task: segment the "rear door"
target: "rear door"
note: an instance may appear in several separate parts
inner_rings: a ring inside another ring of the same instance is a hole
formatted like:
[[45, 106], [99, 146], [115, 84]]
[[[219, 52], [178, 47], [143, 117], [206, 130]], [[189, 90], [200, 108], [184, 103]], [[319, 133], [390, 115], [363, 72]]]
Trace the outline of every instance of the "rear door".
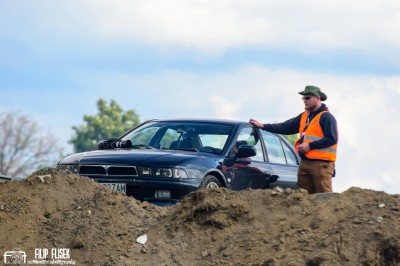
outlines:
[[277, 178], [276, 182], [271, 183], [270, 187], [278, 186], [284, 188], [290, 188], [297, 189], [297, 174], [299, 161], [293, 149], [289, 147], [289, 144], [282, 139], [282, 137], [264, 130], [261, 130], [262, 140], [264, 145], [266, 149], [266, 159], [272, 170], [272, 175]]

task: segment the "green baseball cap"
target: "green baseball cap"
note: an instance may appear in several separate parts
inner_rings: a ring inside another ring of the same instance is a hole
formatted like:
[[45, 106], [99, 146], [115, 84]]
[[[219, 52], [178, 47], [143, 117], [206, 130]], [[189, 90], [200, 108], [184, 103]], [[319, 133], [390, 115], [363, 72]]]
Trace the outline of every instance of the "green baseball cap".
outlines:
[[320, 97], [321, 101], [325, 101], [327, 99], [327, 95], [321, 91], [319, 87], [314, 86], [310, 85], [306, 86], [304, 91], [299, 92], [299, 94], [304, 95], [312, 95]]

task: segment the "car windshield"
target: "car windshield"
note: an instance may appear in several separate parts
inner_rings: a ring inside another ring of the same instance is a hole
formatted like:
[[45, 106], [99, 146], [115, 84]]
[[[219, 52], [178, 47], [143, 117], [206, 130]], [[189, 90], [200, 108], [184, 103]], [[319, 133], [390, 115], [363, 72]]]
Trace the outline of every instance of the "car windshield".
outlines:
[[122, 140], [130, 140], [134, 148], [137, 147], [142, 147], [163, 149], [182, 150], [196, 151], [220, 154], [224, 147], [232, 130], [232, 126], [200, 122], [149, 122], [135, 129], [122, 137]]

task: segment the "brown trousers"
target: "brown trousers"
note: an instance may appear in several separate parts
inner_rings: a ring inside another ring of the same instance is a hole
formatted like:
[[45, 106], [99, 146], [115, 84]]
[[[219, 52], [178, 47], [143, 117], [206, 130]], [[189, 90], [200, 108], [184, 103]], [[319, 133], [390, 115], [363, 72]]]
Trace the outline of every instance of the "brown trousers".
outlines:
[[334, 171], [334, 162], [329, 162], [313, 160], [306, 160], [302, 159], [300, 163], [298, 171], [298, 187], [302, 188], [307, 190], [309, 194], [328, 192], [332, 192], [332, 178]]

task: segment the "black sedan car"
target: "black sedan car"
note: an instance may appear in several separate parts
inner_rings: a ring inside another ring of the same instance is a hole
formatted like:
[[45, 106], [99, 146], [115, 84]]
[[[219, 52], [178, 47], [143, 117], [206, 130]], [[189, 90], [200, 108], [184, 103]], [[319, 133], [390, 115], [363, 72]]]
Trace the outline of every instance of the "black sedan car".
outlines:
[[73, 154], [59, 161], [57, 167], [63, 169], [67, 169], [82, 176], [87, 176], [108, 187], [134, 197], [139, 200], [162, 204], [179, 201], [182, 197], [199, 188], [226, 187], [233, 190], [252, 189], [264, 189], [276, 186], [284, 188], [297, 188], [297, 174], [299, 159], [291, 144], [282, 136], [254, 128], [250, 123], [224, 120], [196, 119], [175, 119], [173, 120], [154, 120], [148, 121], [128, 131], [119, 138], [101, 141], [98, 145], [99, 150]]

